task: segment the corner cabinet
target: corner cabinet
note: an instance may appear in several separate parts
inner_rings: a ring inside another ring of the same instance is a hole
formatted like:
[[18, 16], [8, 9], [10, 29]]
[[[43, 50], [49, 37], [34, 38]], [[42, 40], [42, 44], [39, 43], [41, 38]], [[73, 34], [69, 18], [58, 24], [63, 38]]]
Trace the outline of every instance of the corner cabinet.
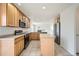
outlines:
[[14, 52], [15, 56], [21, 55], [20, 54], [24, 48], [24, 36], [22, 36], [15, 39], [15, 41]]

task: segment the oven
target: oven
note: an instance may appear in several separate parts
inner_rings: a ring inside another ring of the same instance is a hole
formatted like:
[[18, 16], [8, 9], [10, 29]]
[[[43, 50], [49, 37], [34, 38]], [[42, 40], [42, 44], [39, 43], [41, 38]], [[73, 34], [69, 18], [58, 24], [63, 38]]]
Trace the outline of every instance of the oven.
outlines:
[[24, 37], [24, 49], [28, 47], [30, 41], [29, 40], [29, 34], [25, 34]]

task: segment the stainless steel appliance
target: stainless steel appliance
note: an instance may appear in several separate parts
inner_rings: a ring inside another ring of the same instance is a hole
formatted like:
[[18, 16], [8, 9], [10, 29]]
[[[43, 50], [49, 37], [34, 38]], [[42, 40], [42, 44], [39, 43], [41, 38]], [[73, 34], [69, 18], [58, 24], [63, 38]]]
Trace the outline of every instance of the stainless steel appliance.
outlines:
[[54, 32], [56, 39], [55, 37], [55, 41], [59, 46], [60, 44], [60, 20], [58, 20], [54, 25]]
[[24, 28], [26, 28], [26, 23], [20, 20], [19, 21], [19, 27]]
[[28, 46], [30, 41], [29, 40], [29, 33], [26, 34], [26, 32], [25, 35], [23, 32], [22, 30], [15, 30], [14, 33], [14, 35], [16, 35], [24, 34], [24, 42], [24, 49]]
[[29, 45], [30, 42], [29, 39], [29, 34], [25, 34], [24, 37], [24, 49], [28, 47], [27, 46]]
[[15, 30], [14, 33], [14, 35], [18, 35], [23, 34], [23, 31], [21, 30]]

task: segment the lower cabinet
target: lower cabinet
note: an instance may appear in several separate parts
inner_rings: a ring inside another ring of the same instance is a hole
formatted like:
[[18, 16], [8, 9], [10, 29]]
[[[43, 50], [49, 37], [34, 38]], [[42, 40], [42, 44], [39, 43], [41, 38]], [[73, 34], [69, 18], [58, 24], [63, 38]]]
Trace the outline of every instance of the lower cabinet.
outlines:
[[54, 37], [51, 36], [46, 34], [40, 34], [40, 45], [41, 55], [44, 56], [54, 56], [55, 54], [55, 48], [54, 43], [55, 45], [54, 41]]
[[31, 34], [30, 32], [29, 39], [32, 40], [40, 40], [39, 35], [39, 33], [37, 32], [32, 32]]
[[14, 47], [15, 50], [14, 52], [16, 57], [17, 56], [19, 55], [19, 49], [20, 51], [19, 47], [20, 49], [19, 44], [18, 42], [16, 45], [15, 43], [15, 49]]
[[20, 54], [24, 48], [24, 36], [22, 36], [15, 39], [15, 45], [14, 52], [15, 56], [21, 55]]

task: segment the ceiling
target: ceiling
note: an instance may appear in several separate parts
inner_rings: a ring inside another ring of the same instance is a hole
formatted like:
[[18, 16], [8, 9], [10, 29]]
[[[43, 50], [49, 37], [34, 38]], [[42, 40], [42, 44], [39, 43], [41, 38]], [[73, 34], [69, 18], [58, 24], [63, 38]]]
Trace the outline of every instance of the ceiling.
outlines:
[[[18, 5], [17, 2], [15, 5], [25, 14], [30, 18], [32, 22], [43, 23], [48, 23], [53, 22], [53, 17], [54, 17], [59, 14], [61, 13], [59, 12], [61, 12], [66, 9], [66, 8], [71, 6], [73, 4], [63, 3], [19, 3], [22, 5]], [[45, 8], [47, 9], [42, 9], [43, 6], [47, 7]]]

